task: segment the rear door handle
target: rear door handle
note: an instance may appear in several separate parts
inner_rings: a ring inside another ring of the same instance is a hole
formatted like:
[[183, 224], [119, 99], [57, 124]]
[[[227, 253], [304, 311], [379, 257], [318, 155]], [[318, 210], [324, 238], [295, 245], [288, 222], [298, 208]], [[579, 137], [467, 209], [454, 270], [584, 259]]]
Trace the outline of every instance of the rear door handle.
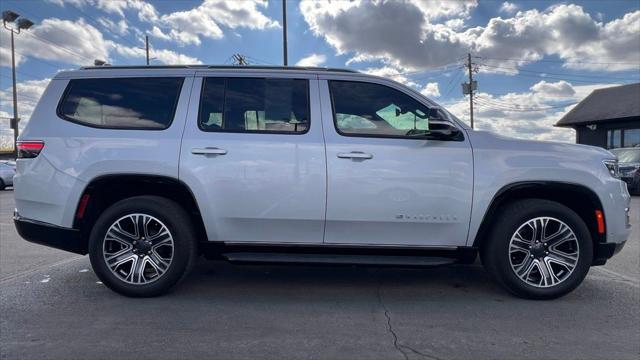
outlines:
[[338, 158], [351, 159], [362, 159], [364, 160], [373, 158], [373, 155], [371, 154], [358, 151], [351, 151], [353, 152], [345, 153], [338, 153], [337, 156]]
[[192, 154], [199, 155], [225, 155], [227, 154], [227, 150], [218, 148], [216, 147], [208, 147], [204, 148], [193, 148], [191, 151]]

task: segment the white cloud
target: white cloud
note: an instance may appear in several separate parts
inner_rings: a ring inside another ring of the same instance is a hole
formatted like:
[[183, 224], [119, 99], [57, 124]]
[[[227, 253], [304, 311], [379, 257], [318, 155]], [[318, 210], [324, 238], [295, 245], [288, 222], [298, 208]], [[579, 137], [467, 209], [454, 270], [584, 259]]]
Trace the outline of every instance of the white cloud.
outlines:
[[[497, 96], [481, 92], [477, 94], [477, 100], [474, 110], [475, 129], [487, 130], [508, 136], [520, 138], [540, 140], [550, 140], [568, 142], [575, 142], [575, 132], [571, 129], [557, 128], [553, 125], [565, 114], [574, 107], [574, 103], [582, 100], [595, 89], [616, 86], [617, 84], [602, 84], [574, 86], [563, 81], [552, 83], [541, 81], [531, 87], [532, 92], [509, 93]], [[468, 98], [461, 99], [445, 104], [446, 108], [454, 114], [468, 123], [469, 119], [469, 105]], [[564, 89], [561, 97], [547, 92], [548, 89]]]
[[437, 82], [430, 82], [425, 85], [420, 91], [420, 93], [430, 98], [438, 97], [441, 95], [440, 92], [439, 87]]
[[417, 88], [419, 85], [408, 77], [398, 69], [392, 66], [385, 66], [378, 68], [370, 68], [363, 70], [363, 72], [371, 75], [383, 77], [388, 78], [405, 85]]
[[[157, 61], [161, 63], [170, 65], [185, 64], [202, 64], [202, 61], [196, 58], [170, 50], [164, 49], [152, 49], [150, 51], [150, 56], [153, 61]], [[146, 55], [145, 49], [119, 45], [114, 47], [115, 52], [124, 57], [133, 58], [144, 59]]]
[[[41, 80], [31, 80], [18, 82], [16, 87], [17, 91], [19, 116], [21, 120], [18, 127], [22, 129], [26, 126], [37, 103], [48, 84], [51, 79], [43, 79]], [[0, 149], [10, 149], [13, 145], [13, 131], [9, 126], [9, 118], [13, 118], [12, 101], [12, 90], [10, 82], [6, 88], [4, 86], [0, 90]]]
[[148, 32], [148, 34], [159, 39], [167, 41], [172, 39], [171, 38], [171, 37], [163, 32], [161, 29], [156, 26], [153, 26], [151, 31]]
[[512, 14], [514, 13], [518, 10], [518, 6], [516, 4], [506, 1], [504, 2], [503, 2], [499, 10], [501, 12], [508, 14]]
[[127, 22], [123, 19], [116, 22], [104, 17], [100, 17], [97, 21], [104, 27], [108, 29], [112, 32], [118, 35], [125, 35], [129, 33], [128, 27], [129, 29]]
[[[100, 31], [82, 19], [75, 21], [63, 20], [55, 18], [49, 18], [42, 21], [20, 35], [20, 41], [16, 41], [16, 61], [18, 65], [24, 60], [22, 54], [28, 54], [34, 57], [46, 60], [58, 61], [76, 65], [87, 65], [92, 64], [94, 59], [108, 59], [110, 42], [104, 39]], [[7, 41], [7, 31], [1, 31], [0, 36], [1, 43], [0, 54], [0, 65], [7, 66], [9, 59], [9, 41]]]
[[[98, 59], [113, 63], [111, 56], [115, 53], [127, 57], [144, 59], [145, 53], [143, 49], [126, 46], [105, 38], [100, 31], [82, 19], [75, 21], [63, 20], [55, 18], [48, 18], [35, 25], [27, 32], [21, 35], [20, 41], [16, 42], [16, 62], [18, 66], [25, 60], [21, 54], [28, 54], [35, 58], [81, 66], [92, 65], [94, 60]], [[167, 64], [199, 64], [202, 62], [197, 58], [166, 49], [152, 48], [152, 56], [159, 62]], [[3, 31], [0, 34], [0, 66], [10, 66], [10, 51], [8, 47], [7, 32]], [[112, 22], [115, 26], [120, 26], [118, 22]]]
[[268, 3], [262, 0], [227, 1], [217, 0], [205, 0], [202, 4], [190, 10], [170, 13], [161, 16], [157, 24], [162, 27], [171, 29], [169, 35], [171, 39], [182, 45], [199, 45], [201, 41], [200, 37], [219, 39], [225, 36], [222, 27], [233, 29], [242, 28], [261, 30], [279, 27], [279, 23], [266, 16], [260, 9], [267, 7]]
[[575, 90], [571, 84], [565, 81], [559, 81], [554, 83], [548, 82], [543, 80], [533, 85], [530, 89], [538, 93], [542, 93], [551, 96], [566, 97], [571, 96], [575, 94]]
[[150, 22], [156, 21], [158, 18], [158, 13], [153, 5], [143, 0], [46, 0], [49, 2], [61, 6], [65, 6], [67, 3], [76, 7], [95, 7], [107, 13], [118, 15], [124, 19], [126, 11], [136, 12], [140, 20]]
[[86, 4], [95, 6], [108, 13], [116, 14], [124, 18], [125, 16], [125, 11], [132, 11], [137, 12], [139, 19], [143, 21], [156, 21], [158, 18], [158, 13], [153, 5], [142, 0], [85, 0]]
[[[475, 3], [455, 2], [444, 2], [450, 7], [440, 8], [438, 1], [382, 1], [316, 2], [304, 0], [298, 5], [313, 34], [324, 38], [339, 54], [353, 55], [352, 61], [381, 61], [401, 69], [427, 69], [457, 61], [469, 52], [489, 58], [519, 59], [522, 63], [539, 60], [546, 56], [557, 56], [566, 61], [566, 67], [596, 69], [608, 71], [636, 69], [640, 60], [640, 48], [637, 35], [640, 31], [640, 10], [626, 14], [621, 18], [605, 23], [596, 21], [581, 6], [564, 4], [552, 6], [542, 11], [536, 10], [520, 11], [512, 17], [504, 19], [498, 17], [490, 19], [486, 25], [464, 29], [465, 21], [475, 7]], [[513, 62], [491, 61], [492, 65], [506, 64], [513, 66]], [[575, 59], [585, 59], [592, 64], [577, 64]], [[616, 64], [593, 64], [598, 62]], [[449, 10], [457, 7], [456, 11]]]
[[299, 60], [296, 64], [296, 66], [303, 66], [316, 67], [321, 65], [325, 63], [326, 61], [326, 56], [322, 54], [317, 54], [313, 53]]
[[205, 0], [199, 5], [187, 10], [161, 14], [152, 3], [142, 0], [47, 0], [63, 7], [67, 2], [78, 7], [95, 7], [107, 13], [126, 18], [127, 12], [136, 14], [141, 21], [152, 24], [154, 30], [150, 34], [160, 39], [173, 41], [182, 46], [187, 45], [200, 45], [202, 37], [216, 39], [224, 37], [223, 27], [233, 30], [239, 28], [246, 28], [256, 30], [261, 30], [280, 27], [279, 23], [265, 15], [264, 10], [268, 5], [268, 0], [239, 0], [235, 1], [215, 0]]

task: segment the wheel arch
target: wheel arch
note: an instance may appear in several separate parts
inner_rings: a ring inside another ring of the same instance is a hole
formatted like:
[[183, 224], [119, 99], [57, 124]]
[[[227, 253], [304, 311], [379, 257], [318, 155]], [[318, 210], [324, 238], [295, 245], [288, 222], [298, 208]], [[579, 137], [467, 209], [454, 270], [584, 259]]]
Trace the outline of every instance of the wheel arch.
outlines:
[[[150, 195], [160, 196], [174, 201], [184, 208], [191, 218], [199, 241], [206, 240], [206, 233], [203, 221], [197, 201], [190, 188], [183, 182], [173, 177], [158, 175], [134, 174], [110, 174], [96, 177], [88, 183], [79, 199], [74, 216], [73, 228], [80, 230], [84, 242], [88, 242], [89, 234], [96, 220], [104, 210], [113, 204], [123, 199], [135, 196]], [[86, 204], [82, 203], [87, 198]]]
[[[601, 235], [598, 231], [597, 219], [595, 212], [597, 210], [603, 211], [602, 203], [597, 195], [594, 191], [583, 185], [578, 184], [552, 181], [529, 181], [525, 182], [517, 182], [503, 186], [494, 196], [484, 215], [480, 226], [475, 236], [473, 244], [474, 247], [481, 248], [486, 240], [493, 221], [493, 217], [499, 212], [501, 207], [506, 204], [515, 200], [530, 198], [546, 199], [560, 203], [568, 207], [577, 213], [587, 225], [594, 243], [594, 249], [597, 244], [606, 242], [606, 232]], [[606, 227], [606, 213], [604, 214], [605, 229]]]

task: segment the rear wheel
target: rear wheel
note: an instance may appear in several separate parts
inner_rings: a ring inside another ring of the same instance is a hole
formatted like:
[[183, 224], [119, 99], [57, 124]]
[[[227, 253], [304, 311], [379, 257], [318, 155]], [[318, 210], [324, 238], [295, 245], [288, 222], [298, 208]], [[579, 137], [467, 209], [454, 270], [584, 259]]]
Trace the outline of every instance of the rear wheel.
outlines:
[[1, 178], [0, 181], [0, 191], [4, 190], [6, 187], [6, 186], [3, 180]]
[[89, 245], [89, 253], [93, 269], [102, 282], [111, 289], [124, 295], [140, 297], [156, 296], [167, 292], [181, 280], [189, 271], [196, 256], [195, 238], [191, 222], [185, 211], [173, 201], [158, 196], [139, 196], [120, 201], [106, 209], [96, 222], [91, 233]]
[[563, 205], [552, 201], [536, 199], [520, 200], [503, 208], [493, 226], [490, 236], [481, 250], [483, 263], [486, 269], [497, 282], [511, 292], [520, 297], [536, 299], [548, 299], [560, 297], [575, 289], [583, 280], [587, 274], [593, 257], [593, 247], [589, 230], [583, 221], [574, 211]]

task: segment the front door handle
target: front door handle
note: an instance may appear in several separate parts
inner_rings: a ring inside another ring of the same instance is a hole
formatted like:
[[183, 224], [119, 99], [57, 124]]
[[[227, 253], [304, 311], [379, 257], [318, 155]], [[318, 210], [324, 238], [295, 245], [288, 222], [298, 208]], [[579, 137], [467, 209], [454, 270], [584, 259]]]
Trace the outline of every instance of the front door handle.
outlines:
[[345, 153], [338, 153], [337, 156], [338, 158], [349, 159], [360, 159], [364, 160], [373, 158], [373, 155], [371, 154], [358, 151], [351, 151], [353, 152]]
[[218, 148], [216, 147], [208, 147], [204, 148], [193, 148], [191, 151], [192, 154], [199, 155], [225, 155], [227, 154], [227, 150]]

